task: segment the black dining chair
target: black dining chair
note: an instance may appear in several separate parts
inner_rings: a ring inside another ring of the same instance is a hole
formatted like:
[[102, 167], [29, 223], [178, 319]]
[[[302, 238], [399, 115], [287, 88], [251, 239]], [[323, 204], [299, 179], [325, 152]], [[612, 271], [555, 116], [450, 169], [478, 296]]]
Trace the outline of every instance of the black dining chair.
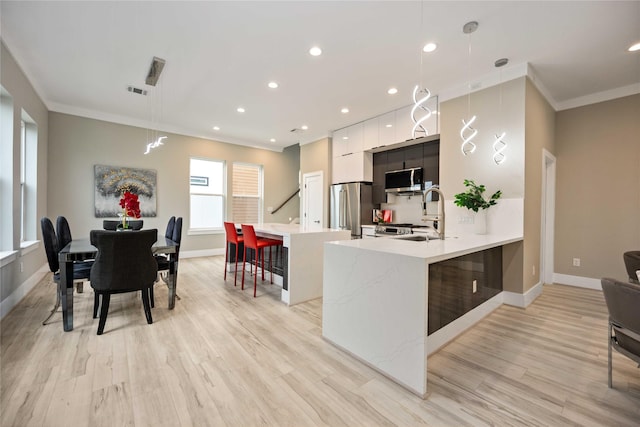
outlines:
[[612, 348], [640, 365], [640, 317], [637, 312], [640, 305], [640, 285], [603, 277], [601, 281], [604, 296], [609, 314], [608, 364], [608, 387], [612, 389]]
[[[134, 232], [125, 232], [94, 230], [90, 231], [90, 242], [99, 250], [91, 271], [91, 285], [98, 296], [100, 308], [100, 317], [97, 335], [101, 335], [104, 330], [110, 302], [111, 294], [142, 291], [142, 301], [146, 318], [148, 324], [153, 323], [149, 301], [149, 290], [153, 285], [157, 275], [157, 265], [151, 249], [157, 238], [157, 229], [150, 229]], [[97, 318], [98, 302], [94, 306], [93, 317]]]
[[637, 273], [640, 269], [640, 251], [628, 251], [623, 254], [623, 258], [629, 279], [630, 283], [640, 284], [640, 279]]
[[[58, 250], [62, 249], [69, 244], [72, 240], [72, 236], [69, 224], [65, 216], [58, 216], [56, 220], [56, 232], [58, 243]], [[74, 267], [76, 264], [78, 269], [90, 269], [93, 263], [93, 260], [86, 260], [84, 261], [80, 261], [74, 262]], [[81, 281], [76, 283], [76, 288], [78, 293], [83, 293], [83, 282]]]
[[[122, 227], [122, 220], [103, 220], [103, 230], [114, 231]], [[127, 220], [128, 227], [132, 230], [141, 230], [143, 227], [143, 220]]]
[[[60, 248], [57, 236], [52, 222], [47, 216], [40, 219], [43, 241], [46, 255], [50, 271], [53, 275], [53, 282], [57, 285], [56, 290], [56, 301], [52, 310], [42, 324], [46, 325], [49, 320], [57, 310], [60, 305], [60, 293], [57, 288], [60, 284], [60, 276], [58, 255]], [[74, 283], [82, 282], [90, 279], [91, 265], [84, 263], [73, 263], [73, 279]]]
[[[175, 254], [165, 255], [157, 255], [155, 256], [158, 266], [158, 277], [162, 279], [167, 284], [167, 275], [169, 274], [170, 264], [170, 256], [174, 256], [176, 261], [178, 263], [182, 231], [182, 217], [174, 218], [176, 217], [171, 217], [165, 234], [165, 237], [170, 239], [178, 244]], [[154, 292], [153, 286], [150, 290], [150, 299], [151, 307], [155, 307]], [[169, 228], [173, 222], [173, 226], [171, 229], [171, 234], [169, 237]], [[177, 299], [181, 298], [177, 295], [175, 295]], [[177, 271], [175, 273], [177, 276]]]

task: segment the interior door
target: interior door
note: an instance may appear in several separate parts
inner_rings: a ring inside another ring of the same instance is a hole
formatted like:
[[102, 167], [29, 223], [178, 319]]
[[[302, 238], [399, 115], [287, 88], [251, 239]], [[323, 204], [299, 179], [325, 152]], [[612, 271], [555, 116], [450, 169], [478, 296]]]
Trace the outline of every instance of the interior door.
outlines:
[[323, 198], [324, 190], [322, 170], [315, 172], [304, 174], [303, 179], [303, 225], [306, 229], [315, 230], [324, 228], [323, 211], [324, 213]]

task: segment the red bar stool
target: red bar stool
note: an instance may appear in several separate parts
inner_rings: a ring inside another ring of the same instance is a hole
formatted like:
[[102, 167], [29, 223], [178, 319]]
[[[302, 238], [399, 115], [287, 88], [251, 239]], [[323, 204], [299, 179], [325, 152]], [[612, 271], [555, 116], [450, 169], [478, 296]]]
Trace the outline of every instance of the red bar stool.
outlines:
[[[239, 245], [244, 242], [243, 236], [238, 236], [236, 228], [234, 223], [228, 222], [224, 222], [225, 229], [226, 235], [225, 252], [225, 256], [224, 279], [226, 282], [227, 272], [227, 268], [229, 248], [229, 244], [231, 243], [235, 245], [235, 271], [234, 286], [236, 286], [237, 280], [238, 255], [239, 253]], [[244, 267], [244, 261], [243, 264]]]
[[257, 283], [257, 269], [261, 258], [262, 260], [262, 279], [264, 282], [264, 249], [269, 246], [270, 250], [270, 254], [269, 267], [271, 271], [271, 283], [273, 283], [273, 272], [272, 265], [271, 248], [275, 246], [282, 246], [282, 240], [271, 239], [267, 238], [258, 238], [255, 233], [254, 227], [250, 225], [245, 225], [241, 225], [244, 242], [243, 271], [242, 280], [242, 289], [244, 289], [245, 264], [247, 257], [247, 248], [255, 250], [256, 255], [255, 259], [256, 263], [256, 270], [254, 280], [254, 298], [256, 297]]

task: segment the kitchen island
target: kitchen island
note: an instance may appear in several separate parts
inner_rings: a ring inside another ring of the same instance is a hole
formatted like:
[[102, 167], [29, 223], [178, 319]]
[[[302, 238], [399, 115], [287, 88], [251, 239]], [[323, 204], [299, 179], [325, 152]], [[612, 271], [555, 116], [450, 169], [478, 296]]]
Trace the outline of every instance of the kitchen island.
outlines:
[[[336, 240], [347, 240], [351, 238], [351, 232], [347, 230], [339, 230], [323, 228], [306, 228], [299, 224], [261, 223], [263, 224], [253, 224], [257, 236], [281, 239], [283, 243], [282, 263], [283, 267], [280, 275], [274, 275], [275, 282], [282, 285], [281, 300], [287, 304], [292, 305], [313, 299], [321, 297], [323, 292], [323, 273], [322, 256], [324, 243]], [[230, 272], [235, 266], [231, 262], [226, 267]], [[236, 229], [241, 229], [241, 224], [236, 224]], [[266, 270], [268, 261], [264, 264]]]
[[[444, 240], [410, 241], [399, 238], [385, 238], [332, 242], [325, 244], [324, 256], [323, 301], [323, 337], [418, 395], [425, 398], [427, 390], [427, 356], [499, 306], [503, 302], [499, 290], [480, 304], [433, 333], [428, 334], [430, 270], [452, 259], [459, 259], [464, 268], [482, 270], [486, 267], [474, 260], [464, 258], [523, 240], [521, 236], [471, 235], [463, 237], [448, 237]], [[469, 292], [476, 292], [476, 279], [468, 282]]]

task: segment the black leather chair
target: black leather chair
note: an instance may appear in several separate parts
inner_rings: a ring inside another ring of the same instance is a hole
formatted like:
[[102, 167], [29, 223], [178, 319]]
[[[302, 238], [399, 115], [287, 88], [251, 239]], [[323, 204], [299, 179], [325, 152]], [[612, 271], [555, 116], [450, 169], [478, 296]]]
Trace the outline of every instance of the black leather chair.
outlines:
[[640, 315], [638, 315], [640, 306], [640, 285], [620, 281], [604, 277], [601, 281], [603, 291], [609, 314], [608, 365], [608, 386], [612, 389], [612, 348], [639, 364], [640, 368]]
[[[119, 220], [103, 220], [103, 229], [105, 230], [114, 231], [121, 227], [123, 221]], [[143, 220], [127, 220], [128, 228], [134, 230], [141, 230], [143, 227]]]
[[[182, 217], [174, 218], [176, 217], [171, 217], [169, 221], [165, 235], [165, 237], [170, 239], [177, 243], [176, 253], [169, 255], [175, 257], [176, 261], [179, 259], [179, 254], [182, 231]], [[164, 255], [156, 255], [156, 259], [158, 266], [158, 275], [166, 284], [166, 279], [170, 265], [170, 259]], [[150, 299], [151, 307], [155, 307], [154, 293], [153, 286], [150, 291]], [[177, 299], [181, 298], [177, 295], [175, 295]], [[169, 234], [170, 228], [171, 226], [171, 234]]]
[[[53, 224], [49, 218], [44, 217], [40, 219], [43, 241], [48, 263], [50, 270], [53, 274], [53, 280], [56, 285], [56, 301], [52, 310], [42, 324], [46, 325], [49, 320], [57, 310], [60, 305], [60, 293], [58, 289], [60, 278], [58, 254], [60, 247]], [[84, 263], [73, 263], [73, 279], [75, 283], [90, 280], [91, 265]]]
[[[58, 243], [58, 250], [62, 249], [69, 244], [72, 240], [72, 236], [71, 232], [70, 227], [67, 220], [65, 216], [58, 216], [56, 220], [56, 232]], [[88, 260], [86, 261], [82, 261], [74, 262], [74, 266], [77, 266], [78, 269], [86, 270], [90, 270], [94, 260]], [[78, 293], [83, 293], [83, 282], [81, 281], [76, 283], [76, 288]]]
[[623, 257], [628, 276], [631, 283], [640, 284], [638, 276], [636, 272], [640, 269], [640, 251], [628, 251], [623, 254]]
[[[104, 331], [110, 300], [111, 294], [141, 291], [143, 305], [147, 323], [152, 324], [152, 317], [149, 302], [149, 290], [153, 285], [157, 275], [157, 264], [153, 256], [151, 248], [157, 238], [157, 229], [151, 229], [132, 232], [125, 232], [94, 230], [90, 231], [90, 242], [99, 250], [91, 271], [91, 285], [100, 298], [100, 317], [97, 334], [101, 335]], [[98, 304], [94, 304], [93, 318], [97, 318]]]

